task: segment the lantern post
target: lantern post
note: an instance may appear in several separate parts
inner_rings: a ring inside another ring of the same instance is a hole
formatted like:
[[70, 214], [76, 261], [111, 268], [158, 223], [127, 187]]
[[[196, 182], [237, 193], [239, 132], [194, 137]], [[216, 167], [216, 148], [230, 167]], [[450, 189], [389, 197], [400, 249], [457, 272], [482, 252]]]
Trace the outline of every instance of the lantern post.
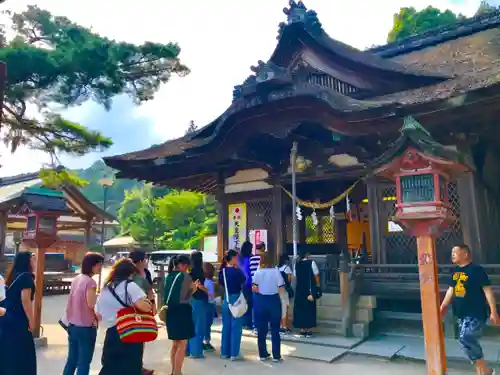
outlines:
[[388, 151], [392, 156], [389, 163], [377, 169], [375, 174], [395, 182], [396, 186], [396, 211], [391, 220], [400, 224], [412, 235], [416, 237], [423, 324], [427, 369], [428, 375], [446, 375], [447, 368], [443, 326], [440, 311], [440, 292], [438, 276], [438, 269], [435, 240], [441, 229], [447, 228], [454, 219], [450, 207], [448, 193], [448, 185], [451, 180], [470, 170], [459, 153], [444, 147], [432, 139], [431, 135], [411, 117], [407, 117], [401, 130], [402, 134], [393, 149]]
[[23, 242], [37, 249], [36, 256], [35, 283], [34, 318], [33, 336], [36, 338], [41, 338], [41, 318], [44, 280], [45, 262], [45, 255], [48, 248], [57, 241], [57, 221], [59, 214], [50, 212], [41, 212], [31, 211], [27, 216], [27, 226], [22, 238]]

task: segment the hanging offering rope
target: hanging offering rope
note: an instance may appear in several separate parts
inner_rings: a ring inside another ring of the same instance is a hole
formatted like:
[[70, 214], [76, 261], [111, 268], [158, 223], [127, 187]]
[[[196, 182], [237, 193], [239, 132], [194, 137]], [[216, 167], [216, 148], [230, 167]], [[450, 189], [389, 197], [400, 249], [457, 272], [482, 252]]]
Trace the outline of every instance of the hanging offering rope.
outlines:
[[[345, 198], [354, 188], [361, 180], [355, 182], [341, 194], [337, 197], [327, 202], [321, 203], [311, 202], [302, 200], [298, 198], [296, 199], [296, 203], [301, 206], [313, 209], [326, 209], [331, 207], [336, 204], [345, 199]], [[292, 195], [288, 190], [281, 186], [284, 192], [292, 199], [294, 199]]]

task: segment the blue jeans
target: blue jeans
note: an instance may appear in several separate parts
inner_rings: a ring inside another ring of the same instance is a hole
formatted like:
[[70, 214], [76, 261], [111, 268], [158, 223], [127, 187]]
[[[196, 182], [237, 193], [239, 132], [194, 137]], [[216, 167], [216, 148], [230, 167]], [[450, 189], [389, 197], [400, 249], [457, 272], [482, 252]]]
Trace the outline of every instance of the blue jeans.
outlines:
[[208, 344], [211, 340], [211, 328], [215, 317], [216, 311], [216, 304], [214, 303], [209, 303], [207, 304], [206, 313], [206, 327], [204, 335], [204, 339]]
[[[243, 326], [243, 317], [238, 318], [234, 318], [229, 309], [226, 297], [225, 296], [222, 308], [222, 326], [221, 349], [221, 357], [238, 357], [240, 354], [240, 350]], [[239, 298], [239, 294], [231, 294], [229, 296], [229, 300], [232, 304]]]
[[252, 286], [245, 286], [243, 287], [243, 291], [246, 301], [247, 301], [248, 309], [244, 316], [244, 327], [248, 329], [252, 329], [254, 328], [253, 311], [253, 293], [251, 287]]
[[482, 331], [485, 325], [485, 319], [481, 320], [476, 318], [466, 317], [458, 320], [459, 332], [459, 342], [462, 349], [470, 361], [473, 362], [480, 360], [484, 358], [482, 348], [479, 342], [479, 338], [481, 337]]
[[188, 345], [187, 351], [191, 356], [196, 357], [203, 357], [203, 341], [206, 329], [206, 313], [208, 301], [202, 300], [192, 299], [191, 303], [192, 307], [193, 319], [195, 330], [195, 336], [189, 340]]
[[90, 369], [90, 365], [92, 361], [96, 341], [97, 331], [97, 327], [79, 327], [70, 324], [68, 328], [68, 338], [69, 344], [67, 361], [62, 375], [74, 375], [76, 370], [78, 375], [89, 375]]
[[254, 304], [256, 323], [258, 335], [258, 349], [260, 358], [266, 358], [270, 355], [267, 350], [266, 340], [270, 325], [271, 328], [272, 355], [274, 359], [280, 359], [281, 357], [280, 347], [281, 343], [280, 334], [281, 310], [281, 301], [279, 294], [273, 295], [254, 294]]

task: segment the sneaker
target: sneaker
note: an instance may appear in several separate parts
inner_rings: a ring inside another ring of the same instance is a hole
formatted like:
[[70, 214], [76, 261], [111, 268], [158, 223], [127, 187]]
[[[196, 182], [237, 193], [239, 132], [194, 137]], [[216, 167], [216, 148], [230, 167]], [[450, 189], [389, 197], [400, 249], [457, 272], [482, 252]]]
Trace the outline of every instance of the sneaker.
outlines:
[[227, 359], [225, 360], [230, 359], [230, 356], [222, 355], [221, 353], [220, 358], [223, 359]]
[[232, 361], [240, 361], [244, 360], [244, 357], [240, 355], [238, 356], [233, 356], [229, 359]]
[[305, 333], [304, 337], [308, 338], [312, 338], [313, 336], [312, 332], [309, 331]]
[[273, 357], [272, 362], [276, 363], [280, 363], [282, 362], [282, 358], [274, 358]]
[[209, 343], [205, 343], [207, 344], [203, 344], [203, 350], [206, 352], [214, 352], [215, 350], [215, 348]]
[[265, 355], [267, 356], [261, 357], [260, 356], [260, 361], [265, 361], [269, 359], [271, 357], [270, 354]]

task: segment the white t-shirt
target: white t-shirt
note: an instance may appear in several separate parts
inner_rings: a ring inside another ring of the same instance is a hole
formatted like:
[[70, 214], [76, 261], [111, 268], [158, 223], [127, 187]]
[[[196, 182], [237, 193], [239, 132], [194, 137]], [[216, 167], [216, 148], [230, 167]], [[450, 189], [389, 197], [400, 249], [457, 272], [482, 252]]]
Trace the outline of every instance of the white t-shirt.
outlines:
[[274, 295], [279, 293], [279, 289], [284, 286], [284, 282], [283, 278], [281, 274], [277, 268], [259, 268], [255, 273], [253, 280], [253, 284], [258, 286], [259, 290], [258, 294], [267, 295]]
[[[96, 303], [95, 311], [102, 316], [102, 325], [108, 328], [113, 326], [116, 324], [117, 312], [125, 307], [113, 296], [108, 287], [102, 289]], [[131, 305], [135, 304], [138, 301], [146, 296], [145, 292], [134, 282], [128, 282], [127, 289], [127, 296], [125, 296], [125, 281], [118, 284], [114, 290], [120, 299], [125, 303]]]

